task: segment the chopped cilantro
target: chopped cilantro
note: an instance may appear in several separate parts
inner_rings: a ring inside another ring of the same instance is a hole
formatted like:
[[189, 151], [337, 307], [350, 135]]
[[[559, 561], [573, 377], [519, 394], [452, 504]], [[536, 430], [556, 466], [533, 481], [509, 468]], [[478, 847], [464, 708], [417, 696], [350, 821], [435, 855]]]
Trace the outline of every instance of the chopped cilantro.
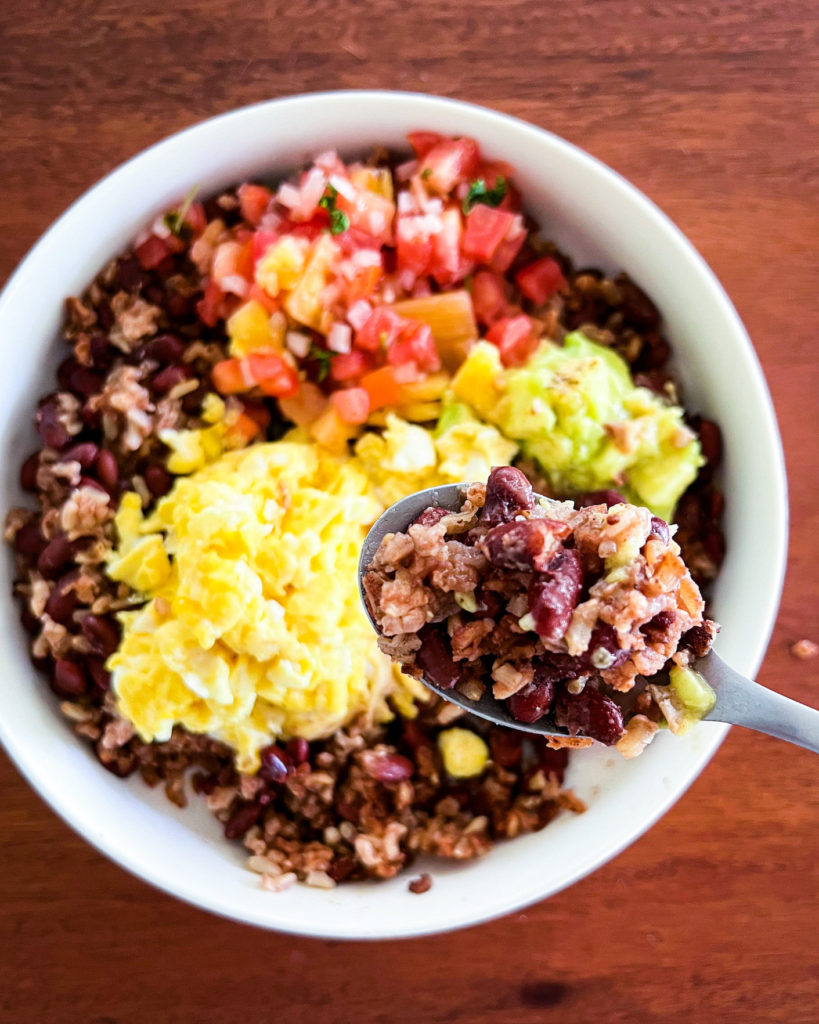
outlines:
[[421, 173], [421, 177], [424, 181], [430, 178], [433, 172], [433, 168], [427, 166]]
[[493, 207], [498, 207], [505, 197], [508, 191], [508, 186], [504, 177], [498, 175], [494, 187], [488, 188], [484, 179], [479, 178], [472, 182], [462, 205], [463, 213], [467, 215], [473, 206], [479, 203]]
[[175, 210], [168, 211], [163, 218], [164, 223], [174, 236], [187, 240], [189, 239], [192, 232], [190, 225], [185, 221], [196, 194], [199, 189], [198, 185], [192, 188], [180, 206]]
[[318, 206], [328, 211], [330, 218], [330, 228], [331, 234], [339, 234], [349, 228], [349, 219], [346, 213], [338, 209], [336, 203], [338, 192], [334, 186], [328, 184], [326, 191], [319, 201]]
[[308, 359], [315, 361], [318, 365], [318, 370], [317, 379], [319, 383], [323, 382], [329, 374], [332, 360], [336, 354], [335, 352], [322, 348], [313, 343], [308, 354]]

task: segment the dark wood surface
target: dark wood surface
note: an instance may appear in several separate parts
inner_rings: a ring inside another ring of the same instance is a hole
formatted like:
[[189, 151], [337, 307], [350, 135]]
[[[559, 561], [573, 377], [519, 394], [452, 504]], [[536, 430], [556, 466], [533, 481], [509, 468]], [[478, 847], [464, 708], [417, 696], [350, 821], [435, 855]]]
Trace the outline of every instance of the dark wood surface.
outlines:
[[[759, 679], [801, 700], [819, 705], [819, 661], [794, 660], [788, 646], [804, 636], [817, 640], [817, 484], [819, 464], [819, 282], [819, 9], [813, 0], [578, 0], [574, 3], [394, 0], [229, 4], [221, 0], [183, 0], [177, 3], [10, 1], [0, 7], [0, 220], [0, 279], [5, 277], [54, 217], [101, 175], [158, 138], [207, 116], [264, 98], [317, 89], [376, 86], [434, 92], [476, 101], [545, 126], [588, 149], [631, 179], [671, 215], [714, 267], [749, 327], [771, 386], [787, 452], [792, 504], [791, 554], [779, 623]], [[323, 1024], [467, 1021], [471, 1023], [765, 1021], [814, 1022], [819, 1019], [819, 806], [815, 757], [770, 739], [734, 730], [707, 770], [675, 808], [634, 846], [577, 886], [522, 913], [451, 936], [358, 946], [281, 937], [217, 919], [155, 892], [101, 857], [55, 818], [5, 759], [0, 764], [0, 1021], [111, 1024], [316, 1020]]]

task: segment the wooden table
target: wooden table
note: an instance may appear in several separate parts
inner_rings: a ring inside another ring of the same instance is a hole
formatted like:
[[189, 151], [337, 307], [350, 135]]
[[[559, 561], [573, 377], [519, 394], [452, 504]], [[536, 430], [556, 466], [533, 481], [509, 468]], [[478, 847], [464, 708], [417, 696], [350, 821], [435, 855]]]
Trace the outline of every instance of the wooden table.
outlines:
[[[819, 661], [794, 660], [788, 646], [804, 636], [819, 641], [816, 620], [819, 451], [819, 260], [819, 112], [819, 7], [811, 0], [670, 3], [653, 0], [578, 0], [574, 3], [394, 0], [233, 4], [215, 0], [133, 4], [112, 0], [66, 5], [49, 0], [28, 0], [0, 12], [0, 180], [3, 190], [0, 272], [3, 278], [62, 209], [112, 167], [161, 137], [201, 118], [268, 97], [319, 89], [377, 86], [434, 92], [473, 100], [546, 126], [589, 150], [631, 179], [671, 215], [714, 267], [751, 331], [773, 392], [788, 458], [793, 520], [789, 571], [779, 621], [760, 679], [801, 700], [819, 705]], [[239, 1021], [518, 1024], [541, 1022], [819, 1021], [818, 939], [819, 837], [816, 760], [806, 752], [736, 729], [683, 800], [637, 844], [574, 888], [524, 912], [453, 936], [354, 947], [269, 934], [214, 918], [159, 894], [110, 864], [65, 827], [3, 760], [0, 817], [0, 1020], [6, 1023], [191, 1024]]]

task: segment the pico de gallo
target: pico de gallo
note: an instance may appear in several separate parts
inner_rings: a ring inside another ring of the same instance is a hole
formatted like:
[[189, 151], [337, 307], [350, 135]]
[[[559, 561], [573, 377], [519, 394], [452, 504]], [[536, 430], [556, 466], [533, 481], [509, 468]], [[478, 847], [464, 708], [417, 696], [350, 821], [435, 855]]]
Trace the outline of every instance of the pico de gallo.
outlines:
[[550, 301], [567, 286], [563, 267], [557, 257], [538, 253], [507, 163], [486, 158], [474, 140], [421, 131], [408, 135], [414, 157], [400, 164], [345, 162], [334, 152], [324, 152], [294, 181], [284, 181], [275, 190], [257, 181], [243, 184], [237, 190], [239, 220], [230, 226], [221, 218], [207, 218], [203, 204], [193, 199], [165, 216], [135, 250], [143, 267], [150, 270], [185, 243], [206, 275], [197, 311], [205, 326], [226, 325], [230, 355], [213, 366], [212, 384], [224, 396], [247, 396], [246, 411], [237, 422], [250, 438], [265, 427], [255, 397], [275, 396], [288, 419], [309, 428], [315, 439], [330, 447], [344, 445], [364, 423], [376, 422], [388, 407], [417, 422], [435, 419], [451, 376], [479, 336], [496, 346], [504, 366], [521, 365], [538, 345]]

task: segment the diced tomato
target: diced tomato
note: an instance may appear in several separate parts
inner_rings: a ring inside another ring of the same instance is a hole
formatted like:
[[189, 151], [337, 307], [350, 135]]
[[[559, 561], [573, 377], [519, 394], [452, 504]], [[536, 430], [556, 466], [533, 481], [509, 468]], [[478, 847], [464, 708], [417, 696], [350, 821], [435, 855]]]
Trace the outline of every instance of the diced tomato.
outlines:
[[252, 283], [248, 295], [248, 299], [257, 301], [270, 313], [276, 312], [280, 307], [280, 302], [278, 298], [270, 296], [266, 291], [257, 284]]
[[375, 352], [388, 347], [390, 343], [397, 339], [406, 321], [392, 310], [385, 306], [377, 306], [373, 310], [366, 322], [355, 335], [354, 344], [359, 348], [368, 351]]
[[253, 238], [251, 238], [243, 243], [242, 248], [238, 256], [236, 266], [236, 272], [241, 276], [250, 281], [254, 278]]
[[446, 196], [459, 182], [471, 180], [477, 171], [480, 160], [480, 154], [477, 142], [469, 137], [459, 139], [443, 139], [435, 144], [423, 157], [419, 171], [422, 180], [431, 190]]
[[370, 401], [370, 410], [397, 404], [400, 396], [400, 386], [393, 368], [389, 366], [385, 366], [363, 376], [360, 381], [360, 386], [367, 391]]
[[272, 192], [264, 186], [250, 183], [244, 183], [237, 188], [241, 214], [244, 220], [253, 225], [257, 225], [265, 214], [272, 198]]
[[333, 356], [330, 363], [330, 375], [331, 379], [338, 382], [356, 379], [372, 368], [373, 362], [369, 354], [359, 349], [353, 349], [347, 353], [338, 353]]
[[542, 305], [558, 292], [564, 290], [567, 286], [567, 282], [557, 261], [551, 257], [544, 257], [525, 267], [515, 275], [515, 280], [522, 293], [537, 305]]
[[373, 249], [380, 252], [381, 245], [380, 241], [368, 233], [353, 226], [338, 235], [336, 240], [340, 247], [343, 254], [347, 256], [352, 254], [362, 249]]
[[474, 276], [472, 280], [471, 296], [476, 318], [483, 325], [490, 326], [497, 320], [505, 316], [509, 308], [504, 287], [504, 280], [500, 275], [488, 270], [480, 270]]
[[215, 281], [209, 279], [205, 286], [203, 298], [197, 302], [196, 307], [199, 318], [208, 326], [214, 327], [223, 313], [223, 306], [224, 294]]
[[426, 225], [426, 219], [420, 215], [398, 216], [396, 223], [396, 256], [398, 272], [409, 271], [419, 276], [428, 272], [433, 253], [433, 243]]
[[333, 392], [331, 396], [331, 401], [342, 421], [349, 424], [360, 424], [365, 422], [370, 412], [370, 394], [364, 387], [353, 387]]
[[491, 327], [487, 334], [487, 340], [498, 346], [503, 364], [507, 366], [521, 365], [532, 354], [538, 343], [532, 320], [524, 314], [499, 320]]
[[227, 429], [227, 435], [237, 446], [243, 446], [247, 444], [255, 437], [259, 434], [262, 428], [253, 418], [244, 413], [240, 413], [236, 419], [232, 421]]
[[440, 369], [440, 359], [431, 329], [428, 324], [423, 323], [411, 322], [411, 326], [404, 330], [400, 338], [392, 343], [387, 350], [387, 362], [393, 365], [399, 365], [410, 362], [414, 362], [419, 370], [433, 372]]
[[481, 263], [489, 264], [499, 245], [503, 242], [513, 225], [515, 218], [513, 214], [478, 203], [467, 215], [466, 225], [461, 244], [463, 254]]
[[461, 242], [463, 235], [463, 222], [460, 208], [451, 205], [441, 214], [442, 225], [441, 230], [433, 236], [433, 258], [431, 268], [431, 274], [440, 286], [447, 288], [461, 281], [471, 269], [471, 264], [461, 255]]
[[211, 272], [213, 280], [227, 291], [232, 290], [222, 284], [226, 278], [239, 276], [249, 281], [253, 276], [253, 241], [249, 239], [243, 243], [236, 241], [227, 241], [220, 244], [215, 251], [212, 263]]
[[318, 419], [326, 409], [328, 405], [328, 399], [316, 384], [306, 381], [301, 384], [298, 394], [292, 397], [286, 397], [280, 398], [279, 403], [282, 413], [296, 424], [304, 426], [312, 423]]
[[418, 159], [423, 159], [430, 150], [436, 145], [443, 140], [443, 136], [438, 133], [429, 131], [417, 131], [408, 133], [407, 138]]
[[188, 224], [192, 231], [194, 236], [198, 236], [203, 231], [207, 224], [207, 220], [203, 204], [200, 202], [196, 201], [191, 203], [183, 221]]
[[381, 195], [364, 189], [355, 189], [354, 198], [349, 199], [340, 192], [336, 195], [336, 207], [348, 216], [350, 225], [386, 244], [391, 244], [393, 237], [393, 223], [395, 216], [395, 204]]
[[253, 246], [252, 250], [254, 269], [258, 264], [272, 245], [277, 241], [280, 236], [278, 232], [263, 230], [256, 230], [253, 235]]
[[325, 209], [319, 209], [310, 219], [302, 222], [288, 220], [283, 222], [280, 228], [281, 235], [287, 233], [313, 241], [323, 232], [328, 229], [330, 224], [329, 215]]
[[217, 362], [212, 369], [212, 379], [217, 391], [224, 395], [241, 393], [249, 389], [240, 359], [232, 358]]
[[165, 240], [161, 239], [155, 235], [149, 235], [147, 239], [134, 249], [134, 254], [144, 269], [152, 269], [159, 265], [169, 254], [171, 250]]
[[295, 370], [281, 355], [271, 352], [255, 352], [248, 355], [245, 359], [249, 374], [265, 394], [277, 397], [288, 397], [294, 395], [299, 389], [299, 379]]
[[502, 273], [508, 270], [526, 240], [527, 232], [520, 215], [515, 215], [511, 226], [505, 239], [500, 243], [493, 256], [490, 263], [491, 268]]
[[343, 293], [349, 306], [357, 301], [369, 298], [376, 289], [382, 274], [382, 267], [373, 265], [364, 268], [358, 272], [352, 280], [344, 284]]

